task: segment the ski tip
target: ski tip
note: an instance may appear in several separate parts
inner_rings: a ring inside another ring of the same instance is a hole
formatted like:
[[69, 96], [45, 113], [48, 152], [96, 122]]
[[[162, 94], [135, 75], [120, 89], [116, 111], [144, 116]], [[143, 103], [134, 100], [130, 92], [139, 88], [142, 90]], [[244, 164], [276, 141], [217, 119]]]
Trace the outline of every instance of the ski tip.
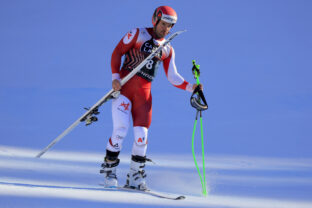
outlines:
[[186, 30], [182, 30], [175, 32], [178, 34], [180, 34], [186, 32], [188, 30], [184, 29]]
[[41, 152], [34, 157], [36, 158], [42, 158], [40, 157], [44, 154]]
[[185, 196], [179, 196], [174, 200], [182, 200], [186, 198]]

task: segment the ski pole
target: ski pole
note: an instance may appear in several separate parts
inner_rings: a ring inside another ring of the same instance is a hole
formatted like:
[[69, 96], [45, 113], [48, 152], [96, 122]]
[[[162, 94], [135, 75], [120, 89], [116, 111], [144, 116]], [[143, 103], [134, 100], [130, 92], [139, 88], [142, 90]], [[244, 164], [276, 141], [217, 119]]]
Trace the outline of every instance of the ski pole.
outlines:
[[[202, 187], [202, 194], [207, 197], [206, 179], [205, 162], [204, 145], [203, 128], [202, 115], [202, 111], [207, 110], [208, 106], [205, 98], [202, 91], [199, 86], [197, 86], [193, 93], [191, 97], [191, 105], [197, 110], [196, 115], [193, 131], [192, 138], [192, 152], [195, 165], [199, 175]], [[201, 137], [202, 157], [203, 174], [201, 174], [196, 158], [195, 153], [195, 149], [194, 145], [196, 128], [198, 119], [198, 114], [200, 115], [200, 119]], [[192, 70], [197, 83], [199, 85], [200, 83], [199, 78], [200, 74], [200, 70], [199, 69], [200, 65], [197, 65], [193, 59], [193, 66]]]

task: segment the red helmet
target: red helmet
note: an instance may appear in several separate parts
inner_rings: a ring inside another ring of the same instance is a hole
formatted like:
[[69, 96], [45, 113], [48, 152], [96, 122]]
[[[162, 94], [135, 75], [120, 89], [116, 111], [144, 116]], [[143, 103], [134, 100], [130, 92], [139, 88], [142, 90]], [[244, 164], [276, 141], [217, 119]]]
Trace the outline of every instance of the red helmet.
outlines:
[[177, 15], [175, 11], [175, 10], [168, 6], [161, 6], [155, 9], [152, 19], [152, 23], [155, 27], [157, 25], [160, 20], [162, 20], [168, 23], [175, 24], [177, 21]]

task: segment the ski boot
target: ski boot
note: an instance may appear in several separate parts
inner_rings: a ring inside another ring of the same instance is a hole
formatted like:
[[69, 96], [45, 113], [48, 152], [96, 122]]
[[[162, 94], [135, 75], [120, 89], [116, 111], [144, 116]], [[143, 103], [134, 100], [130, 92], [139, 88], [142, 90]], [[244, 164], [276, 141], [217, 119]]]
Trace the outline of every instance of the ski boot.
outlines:
[[118, 187], [118, 183], [116, 171], [118, 165], [120, 161], [121, 160], [117, 159], [114, 161], [108, 160], [106, 156], [102, 165], [102, 170], [101, 168], [100, 173], [104, 174], [105, 177], [104, 182], [104, 187], [109, 188], [114, 188]]
[[146, 176], [144, 168], [145, 167], [146, 157], [138, 156], [132, 156], [129, 173], [127, 175], [127, 179], [125, 187], [134, 189], [143, 190], [141, 191], [148, 190], [148, 189], [146, 185], [146, 181], [145, 180]]

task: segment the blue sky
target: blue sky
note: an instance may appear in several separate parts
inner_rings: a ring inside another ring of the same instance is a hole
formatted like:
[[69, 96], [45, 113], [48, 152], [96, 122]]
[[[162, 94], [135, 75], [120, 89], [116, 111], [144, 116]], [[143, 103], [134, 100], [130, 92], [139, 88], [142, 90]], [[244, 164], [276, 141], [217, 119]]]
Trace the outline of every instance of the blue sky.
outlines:
[[[151, 27], [151, 17], [155, 8], [160, 5], [170, 5], [178, 12], [178, 23], [174, 26], [173, 31], [185, 29], [188, 31], [175, 39], [172, 44], [176, 51], [176, 64], [181, 75], [190, 82], [195, 82], [190, 71], [193, 58], [201, 65], [202, 74], [200, 78], [205, 88], [205, 94], [210, 108], [204, 114], [206, 154], [226, 154], [292, 157], [311, 157], [312, 89], [311, 79], [312, 75], [312, 41], [311, 14], [312, 2], [307, 0], [283, 0], [263, 1], [258, 0], [190, 1], [59, 1], [38, 0], [22, 1], [1, 1], [0, 5], [0, 132], [0, 144], [37, 148], [42, 148], [52, 140], [83, 113], [83, 107], [91, 106], [111, 88], [110, 56], [117, 43], [128, 30], [137, 27]], [[153, 84], [153, 121], [151, 125], [148, 152], [167, 152], [190, 153], [190, 144], [195, 112], [189, 105], [190, 94], [170, 86], [161, 67]], [[54, 147], [60, 149], [74, 149], [90, 151], [104, 151], [107, 139], [111, 133], [110, 102], [102, 107], [99, 123], [87, 128], [81, 125]], [[123, 150], [130, 153], [132, 140], [132, 131], [130, 130]]]

